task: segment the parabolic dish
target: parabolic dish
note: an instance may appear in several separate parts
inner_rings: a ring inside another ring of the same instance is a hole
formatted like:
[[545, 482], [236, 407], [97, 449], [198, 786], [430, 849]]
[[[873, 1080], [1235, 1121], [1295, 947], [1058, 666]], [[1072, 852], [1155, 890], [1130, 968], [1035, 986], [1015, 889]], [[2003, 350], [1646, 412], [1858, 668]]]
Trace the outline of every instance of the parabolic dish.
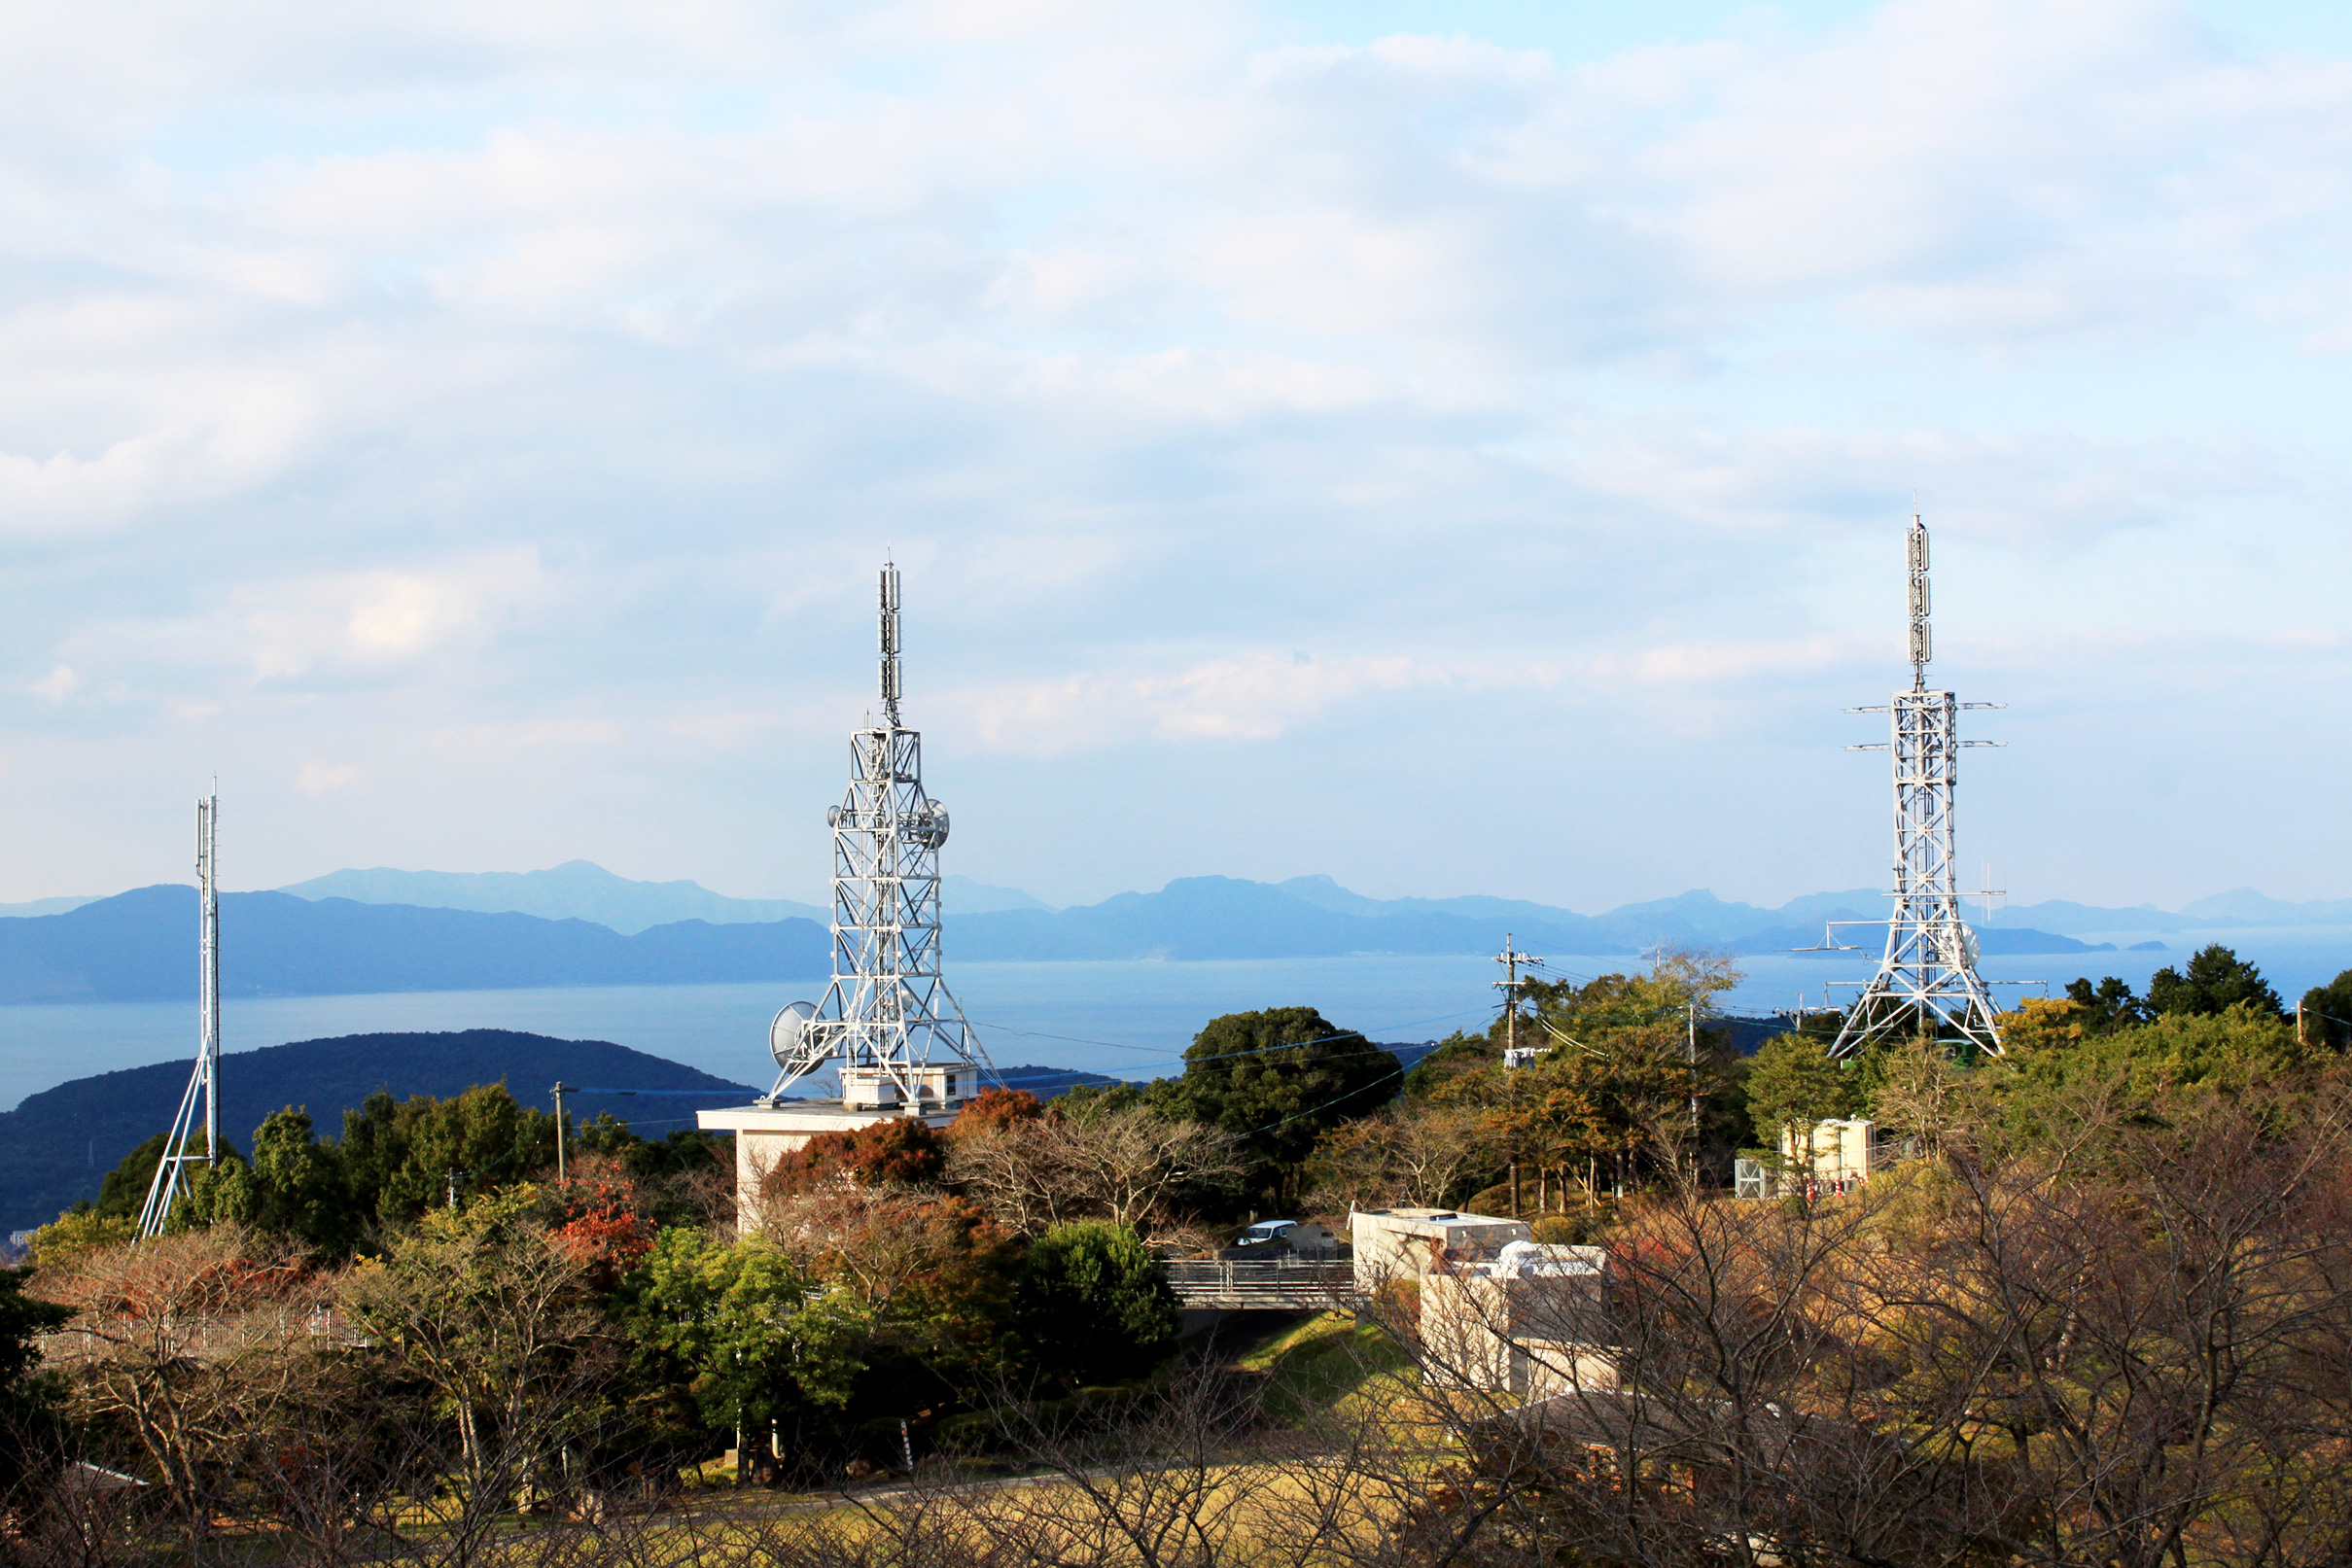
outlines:
[[810, 1023], [817, 1011], [816, 1004], [803, 1000], [788, 1004], [778, 1012], [771, 1026], [771, 1053], [780, 1067], [790, 1066], [806, 1038]]

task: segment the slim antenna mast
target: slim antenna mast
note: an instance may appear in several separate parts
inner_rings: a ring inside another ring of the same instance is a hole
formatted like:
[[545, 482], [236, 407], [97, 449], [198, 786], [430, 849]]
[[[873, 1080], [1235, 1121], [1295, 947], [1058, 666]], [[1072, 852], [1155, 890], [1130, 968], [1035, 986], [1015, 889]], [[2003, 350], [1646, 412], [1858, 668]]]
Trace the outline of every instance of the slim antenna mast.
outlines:
[[899, 574], [887, 556], [880, 575], [879, 595], [880, 692], [887, 726], [895, 729], [899, 721], [900, 679]]
[[[199, 898], [199, 1047], [192, 1075], [169, 1132], [141, 1213], [138, 1232], [142, 1240], [162, 1235], [177, 1202], [192, 1190], [193, 1182], [186, 1169], [190, 1165], [215, 1166], [220, 1156], [219, 1108], [220, 1008], [217, 871], [218, 785], [213, 794], [196, 801], [196, 865]], [[199, 1101], [205, 1148], [200, 1156], [191, 1151]]]
[[1877, 1041], [1914, 1030], [1939, 1038], [1957, 1037], [1995, 1055], [2002, 1049], [1988, 990], [1977, 972], [1978, 939], [1961, 919], [1952, 825], [1957, 750], [1963, 747], [2004, 744], [1957, 739], [1956, 712], [2003, 705], [1957, 702], [1951, 692], [1927, 689], [1924, 672], [1931, 658], [1928, 532], [1916, 512], [1907, 538], [1909, 656], [1914, 672], [1913, 687], [1893, 695], [1888, 706], [1848, 710], [1891, 714], [1891, 743], [1850, 749], [1891, 750], [1895, 813], [1894, 899], [1881, 964], [1842, 1025], [1830, 1054], [1841, 1059]]

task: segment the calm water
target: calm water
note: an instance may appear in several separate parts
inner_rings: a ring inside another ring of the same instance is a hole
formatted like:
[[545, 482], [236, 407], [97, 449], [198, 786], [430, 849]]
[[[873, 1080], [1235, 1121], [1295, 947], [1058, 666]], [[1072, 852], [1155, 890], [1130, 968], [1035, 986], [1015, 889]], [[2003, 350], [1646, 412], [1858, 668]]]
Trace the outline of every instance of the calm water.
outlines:
[[[1467, 956], [1342, 958], [1169, 962], [971, 963], [952, 967], [949, 980], [997, 1063], [1051, 1064], [1141, 1078], [1168, 1072], [1202, 1023], [1224, 1012], [1281, 1005], [1313, 1004], [1336, 1023], [1385, 1040], [1417, 1041], [1482, 1025], [1495, 1003], [1493, 961]], [[780, 1004], [819, 989], [804, 983], [461, 992], [228, 1000], [224, 1005], [224, 1047], [229, 1051], [360, 1032], [498, 1028], [615, 1042], [762, 1088], [773, 1073], [764, 1046], [767, 1023]], [[135, 1002], [0, 1006], [0, 1106], [70, 1078], [193, 1055], [196, 1031], [193, 1003]], [[2288, 1002], [2352, 965], [2352, 927], [2221, 932], [2220, 937], [2258, 964]], [[1748, 979], [1730, 999], [1734, 1009], [1760, 1012], [1823, 1001], [1824, 980], [1868, 978], [1874, 953], [1749, 957], [1738, 960]], [[2157, 936], [2170, 951], [1986, 959], [1983, 970], [1993, 981], [2049, 981], [2054, 990], [2078, 974], [2121, 976], [2139, 989], [2158, 966], [2182, 961], [2195, 942], [2178, 935], [2124, 933], [2118, 944]], [[1569, 956], [1545, 972], [1582, 979], [1638, 960]]]

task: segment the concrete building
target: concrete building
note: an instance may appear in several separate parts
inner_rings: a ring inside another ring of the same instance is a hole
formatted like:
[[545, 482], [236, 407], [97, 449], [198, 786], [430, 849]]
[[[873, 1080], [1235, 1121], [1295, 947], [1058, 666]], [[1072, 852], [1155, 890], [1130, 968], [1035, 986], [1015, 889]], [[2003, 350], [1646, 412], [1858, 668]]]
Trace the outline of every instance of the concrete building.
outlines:
[[1531, 1228], [1522, 1221], [1431, 1208], [1358, 1210], [1350, 1217], [1356, 1288], [1367, 1293], [1392, 1279], [1424, 1277], [1456, 1267], [1492, 1261], [1509, 1242], [1532, 1240]]
[[1615, 1390], [1620, 1382], [1607, 1311], [1607, 1253], [1599, 1247], [1552, 1245], [1517, 1240], [1506, 1243], [1491, 1261], [1464, 1263], [1420, 1280], [1420, 1321], [1426, 1376], [1432, 1382], [1542, 1398], [1562, 1393]]

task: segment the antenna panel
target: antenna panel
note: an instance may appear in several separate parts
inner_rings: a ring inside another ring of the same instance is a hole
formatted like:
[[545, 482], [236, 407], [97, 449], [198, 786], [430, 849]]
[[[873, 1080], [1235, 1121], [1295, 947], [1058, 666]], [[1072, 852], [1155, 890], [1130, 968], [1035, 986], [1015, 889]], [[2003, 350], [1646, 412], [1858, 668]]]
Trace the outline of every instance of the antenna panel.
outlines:
[[1931, 636], [1929, 626], [1923, 622], [1915, 622], [1911, 626], [1910, 646], [1910, 660], [1914, 664], [1924, 664], [1931, 661]]
[[1928, 535], [1923, 527], [1916, 526], [1908, 534], [1908, 568], [1914, 573], [1929, 570], [1929, 551]]
[[807, 1033], [810, 1021], [816, 1016], [816, 1004], [803, 1000], [790, 1003], [780, 1010], [771, 1024], [771, 1053], [779, 1066], [788, 1066], [791, 1063]]

